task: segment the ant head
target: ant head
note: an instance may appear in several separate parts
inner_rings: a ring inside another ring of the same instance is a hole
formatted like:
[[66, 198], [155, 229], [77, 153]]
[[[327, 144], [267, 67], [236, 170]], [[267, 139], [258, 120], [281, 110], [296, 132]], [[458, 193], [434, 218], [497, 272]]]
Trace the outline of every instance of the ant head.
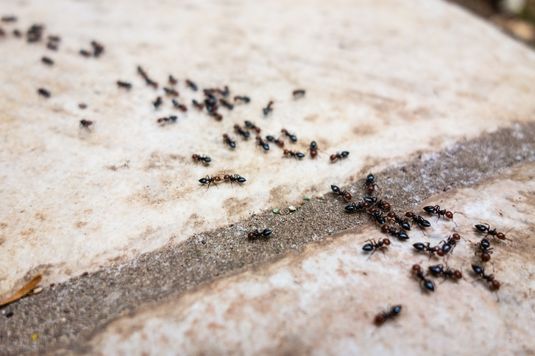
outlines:
[[369, 173], [366, 179], [366, 183], [369, 184], [373, 184], [375, 181], [375, 177], [374, 175], [370, 173], [370, 175]]

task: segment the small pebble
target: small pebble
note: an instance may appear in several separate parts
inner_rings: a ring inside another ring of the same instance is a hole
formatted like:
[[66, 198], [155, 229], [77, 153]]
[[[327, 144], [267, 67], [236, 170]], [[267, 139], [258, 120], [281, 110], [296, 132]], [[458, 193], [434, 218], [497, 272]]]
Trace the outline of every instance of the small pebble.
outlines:
[[43, 291], [43, 288], [41, 287], [37, 287], [39, 288], [36, 288], [33, 290], [33, 294], [37, 294]]
[[32, 341], [35, 342], [39, 339], [39, 334], [37, 333], [32, 333], [31, 338]]
[[280, 214], [280, 209], [279, 208], [275, 208], [271, 211], [275, 214]]
[[310, 196], [305, 196], [304, 195], [303, 200], [308, 201], [312, 200], [311, 199]]
[[298, 209], [296, 207], [292, 205], [293, 206], [289, 206], [288, 208], [290, 212], [294, 212]]

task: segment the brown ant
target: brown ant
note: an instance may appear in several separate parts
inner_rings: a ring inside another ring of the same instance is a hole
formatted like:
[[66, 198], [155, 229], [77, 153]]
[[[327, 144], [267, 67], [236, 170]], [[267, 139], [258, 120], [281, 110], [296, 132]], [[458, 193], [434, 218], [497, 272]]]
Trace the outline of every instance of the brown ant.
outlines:
[[54, 65], [54, 62], [51, 58], [44, 56], [41, 59], [42, 63], [43, 63], [50, 66]]
[[198, 90], [198, 86], [194, 82], [189, 79], [186, 79], [186, 84], [191, 90], [196, 91]]
[[383, 312], [381, 312], [374, 317], [374, 323], [376, 326], [380, 326], [386, 322], [387, 321], [395, 318], [401, 313], [402, 307], [401, 305], [395, 305], [388, 310]]
[[208, 166], [211, 161], [211, 159], [210, 157], [205, 155], [193, 154], [192, 156], [192, 160], [196, 162], [199, 162], [206, 166]]
[[414, 264], [411, 269], [411, 271], [414, 277], [419, 280], [421, 288], [425, 290], [425, 291], [434, 292], [435, 288], [434, 282], [431, 280], [426, 278], [420, 265], [418, 264]]
[[159, 95], [152, 103], [155, 109], [157, 109], [162, 105], [162, 101], [163, 102], [161, 97]]
[[269, 101], [267, 105], [262, 110], [264, 116], [268, 116], [273, 110], [273, 106], [274, 102], [272, 100], [270, 101]]
[[423, 210], [429, 214], [432, 215], [436, 214], [439, 218], [442, 216], [444, 216], [449, 219], [453, 219], [453, 212], [449, 211], [445, 209], [440, 209], [440, 205], [436, 205], [434, 206], [427, 206], [423, 207]]
[[310, 145], [309, 146], [309, 153], [311, 158], [314, 159], [317, 157], [318, 151], [318, 146], [316, 141], [311, 141]]
[[223, 142], [231, 149], [235, 149], [236, 147], [236, 142], [230, 138], [231, 137], [227, 134], [223, 134]]
[[376, 204], [378, 208], [384, 212], [389, 212], [391, 208], [391, 204], [383, 200], [379, 200]]
[[306, 156], [301, 152], [297, 151], [293, 151], [285, 149], [284, 149], [283, 153], [284, 157], [292, 157], [297, 159], [300, 160]]
[[132, 84], [128, 82], [119, 80], [115, 82], [119, 88], [123, 88], [127, 90], [130, 90], [132, 88]]
[[223, 116], [220, 113], [216, 112], [210, 112], [209, 115], [215, 119], [217, 121], [221, 121], [223, 120]]
[[176, 99], [172, 99], [172, 105], [177, 109], [183, 112], [187, 112], [188, 108], [183, 104], [180, 104]]
[[297, 89], [292, 92], [292, 95], [294, 99], [298, 99], [304, 97], [306, 93], [307, 92], [303, 89]]
[[390, 240], [387, 238], [385, 238], [381, 240], [369, 240], [365, 241], [368, 242], [362, 246], [362, 250], [365, 252], [371, 252], [372, 254], [378, 251], [384, 252], [388, 247], [390, 244]]
[[93, 126], [94, 122], [90, 120], [83, 119], [79, 121], [79, 123], [81, 128], [88, 129], [88, 130]]
[[476, 230], [481, 233], [486, 233], [486, 236], [490, 235], [491, 236], [495, 237], [501, 240], [508, 240], [503, 232], [498, 232], [496, 228], [492, 229], [491, 229], [490, 225], [485, 223], [486, 224], [476, 224], [475, 227]]
[[395, 212], [391, 211], [387, 214], [387, 218], [394, 220], [399, 226], [405, 230], [410, 230], [411, 228], [410, 224], [406, 218], [402, 218], [398, 216]]
[[248, 103], [250, 102], [250, 98], [247, 96], [234, 96], [234, 102], [237, 103]]
[[475, 274], [487, 282], [488, 286], [491, 291], [495, 291], [499, 290], [501, 285], [499, 281], [496, 280], [493, 274], [489, 275], [485, 273], [485, 269], [482, 267], [478, 265], [472, 264], [472, 269]]
[[166, 95], [175, 97], [179, 96], [179, 92], [173, 88], [164, 87], [163, 89]]
[[245, 127], [250, 130], [253, 130], [256, 134], [260, 134], [261, 130], [260, 128], [250, 121], [246, 120], [244, 122]]
[[257, 135], [256, 137], [256, 141], [258, 145], [264, 149], [264, 151], [268, 151], [270, 147], [269, 144], [262, 139], [261, 136]]
[[432, 265], [428, 267], [428, 270], [430, 274], [436, 277], [441, 277], [445, 279], [449, 279], [457, 281], [457, 280], [462, 279], [462, 274], [461, 270], [451, 269], [447, 267], [445, 268], [442, 264], [438, 264], [436, 265]]
[[266, 140], [275, 144], [279, 147], [282, 148], [284, 147], [284, 141], [281, 140], [271, 135], [268, 135], [264, 138], [266, 138]]
[[340, 160], [345, 159], [349, 156], [350, 152], [348, 151], [343, 151], [341, 152], [337, 152], [333, 154], [330, 155], [330, 159], [331, 163], [333, 163]]
[[422, 229], [426, 228], [431, 226], [430, 222], [422, 217], [423, 216], [418, 215], [413, 212], [406, 212], [405, 216], [409, 218]]
[[352, 198], [352, 196], [350, 192], [345, 190], [341, 190], [338, 186], [334, 185], [331, 185], [331, 189], [334, 194], [338, 194], [337, 195], [342, 197], [346, 202], [350, 202]]
[[249, 131], [244, 130], [240, 125], [236, 124], [234, 126], [234, 130], [238, 135], [243, 136], [241, 137], [245, 140], [248, 140], [250, 136], [250, 135]]
[[193, 99], [192, 98], [192, 103], [195, 108], [201, 111], [203, 110], [204, 106], [204, 104], [198, 102], [197, 100]]
[[384, 224], [381, 228], [381, 232], [388, 234], [395, 237], [400, 240], [404, 241], [409, 239], [409, 237], [405, 231], [401, 230], [399, 230], [391, 226], [385, 225]]
[[292, 143], [296, 143], [297, 141], [298, 140], [296, 135], [294, 134], [292, 134], [287, 130], [283, 128], [282, 130], [281, 128], [281, 133], [288, 138]]
[[272, 230], [266, 228], [261, 231], [258, 229], [252, 230], [254, 231], [249, 232], [247, 236], [249, 240], [255, 240], [263, 238], [267, 238], [272, 235]]
[[176, 77], [175, 79], [173, 75], [169, 75], [168, 78], [168, 80], [169, 84], [174, 86], [175, 85], [179, 82], [177, 81]]
[[494, 249], [491, 247], [491, 243], [490, 242], [487, 238], [483, 238], [480, 242], [476, 243], [476, 248], [475, 255], [479, 256], [482, 262], [488, 262], [491, 258], [491, 253], [492, 255]]
[[219, 101], [221, 105], [229, 110], [233, 110], [234, 106], [225, 99], [221, 98], [220, 100], [219, 98]]
[[38, 92], [39, 95], [45, 98], [49, 98], [51, 95], [50, 91], [49, 91], [46, 89], [42, 88], [38, 88], [37, 92]]
[[177, 120], [177, 116], [173, 115], [171, 115], [171, 116], [159, 118], [157, 119], [157, 123], [161, 126], [166, 126], [164, 125], [172, 124], [176, 123]]

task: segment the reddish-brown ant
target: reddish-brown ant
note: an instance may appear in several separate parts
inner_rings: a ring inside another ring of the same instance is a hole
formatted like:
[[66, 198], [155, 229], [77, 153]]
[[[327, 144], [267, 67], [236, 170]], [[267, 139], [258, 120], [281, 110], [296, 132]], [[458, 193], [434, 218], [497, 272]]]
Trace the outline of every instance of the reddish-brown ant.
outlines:
[[488, 286], [491, 291], [495, 291], [499, 290], [501, 285], [499, 281], [496, 280], [493, 274], [489, 275], [485, 273], [485, 269], [482, 267], [478, 265], [472, 264], [472, 269], [475, 274], [487, 282]]
[[119, 88], [123, 88], [127, 90], [130, 90], [132, 88], [132, 84], [128, 82], [119, 80], [115, 82]]
[[406, 212], [405, 216], [411, 219], [416, 224], [421, 228], [423, 229], [431, 226], [430, 222], [422, 217], [423, 216], [418, 215], [413, 212]]
[[196, 162], [199, 162], [206, 166], [208, 166], [211, 161], [211, 159], [210, 157], [205, 155], [193, 154], [192, 156], [192, 160]]
[[216, 185], [218, 183], [222, 181], [222, 177], [218, 176], [207, 176], [198, 180], [201, 185], [207, 185], [208, 187], [212, 184]]
[[383, 200], [379, 200], [376, 204], [377, 207], [384, 212], [389, 212], [391, 208], [391, 204]]
[[452, 269], [451, 269], [447, 267], [446, 268], [441, 264], [437, 264], [439, 265], [433, 265], [428, 267], [428, 270], [430, 274], [436, 277], [441, 277], [445, 279], [449, 279], [457, 281], [457, 280], [462, 279], [462, 274], [460, 270]]
[[263, 238], [266, 238], [272, 235], [272, 230], [266, 228], [261, 231], [257, 229], [254, 230], [248, 233], [248, 235], [247, 235], [249, 240], [255, 240]]
[[260, 134], [261, 130], [260, 128], [250, 121], [246, 120], [245, 122], [244, 120], [244, 124], [247, 129], [252, 130], [257, 134]]
[[330, 155], [330, 162], [333, 163], [340, 160], [345, 159], [350, 155], [349, 151], [344, 151], [340, 152], [337, 152], [333, 154]]
[[237, 103], [248, 103], [250, 102], [250, 98], [247, 96], [234, 96], [234, 102]]
[[297, 89], [292, 92], [292, 95], [294, 99], [298, 99], [304, 97], [306, 93], [307, 92], [303, 89]]
[[275, 144], [279, 147], [282, 148], [284, 148], [284, 141], [281, 140], [271, 135], [267, 135], [266, 138], [266, 140]]
[[161, 126], [165, 126], [165, 125], [177, 123], [176, 122], [178, 118], [176, 117], [178, 116], [172, 115], [171, 116], [159, 118], [157, 119], [157, 123]]
[[269, 144], [263, 140], [261, 136], [257, 135], [256, 138], [257, 145], [258, 145], [264, 149], [264, 151], [268, 151], [270, 148]]
[[243, 129], [240, 125], [236, 124], [234, 126], [234, 131], [239, 135], [245, 140], [248, 140], [250, 136], [250, 132]]
[[395, 318], [400, 314], [402, 310], [402, 306], [400, 305], [395, 305], [388, 310], [383, 312], [381, 312], [374, 317], [374, 323], [376, 326], [380, 326], [386, 322], [387, 321]]
[[236, 148], [236, 142], [233, 140], [232, 140], [228, 134], [223, 134], [223, 141], [229, 148], [234, 149]]
[[309, 153], [311, 158], [314, 159], [317, 157], [318, 151], [318, 146], [316, 141], [311, 141], [310, 145], [309, 146]]
[[337, 195], [342, 197], [346, 202], [350, 202], [352, 198], [352, 196], [350, 192], [345, 190], [341, 190], [338, 186], [334, 185], [331, 185], [331, 189], [333, 193]]
[[38, 92], [39, 95], [45, 98], [49, 98], [51, 95], [50, 91], [49, 91], [46, 89], [42, 88], [38, 88], [37, 92]]
[[79, 123], [81, 128], [88, 129], [89, 129], [93, 126], [94, 122], [90, 120], [82, 119]]
[[388, 234], [395, 237], [400, 240], [404, 241], [409, 239], [409, 237], [405, 231], [401, 230], [399, 230], [391, 226], [385, 225], [384, 224], [381, 228], [382, 233]]
[[262, 111], [264, 115], [265, 116], [269, 115], [273, 110], [273, 106], [274, 102], [272, 100], [270, 101], [269, 101], [267, 105], [262, 110]]
[[439, 217], [444, 216], [449, 219], [453, 219], [453, 212], [449, 211], [445, 209], [440, 209], [440, 205], [436, 205], [434, 206], [427, 206], [423, 207], [424, 211], [431, 215], [436, 215]]
[[480, 242], [476, 243], [476, 248], [475, 255], [479, 256], [482, 262], [488, 262], [491, 258], [491, 253], [492, 255], [494, 249], [491, 247], [491, 243], [490, 242], [487, 238], [483, 238]]
[[399, 226], [405, 230], [410, 230], [411, 228], [410, 224], [406, 218], [402, 218], [398, 216], [395, 212], [391, 211], [387, 214], [387, 216], [388, 218], [396, 222]]
[[198, 90], [198, 88], [196, 84], [192, 81], [190, 79], [186, 79], [186, 84], [191, 90], [196, 91]]
[[188, 108], [184, 105], [180, 103], [175, 99], [172, 99], [172, 105], [177, 109], [183, 112], [187, 112]]
[[365, 252], [371, 252], [372, 254], [378, 251], [384, 252], [388, 247], [390, 244], [390, 240], [387, 238], [380, 240], [369, 240], [365, 241], [368, 242], [362, 246], [362, 250]]
[[289, 139], [292, 143], [296, 143], [297, 141], [298, 140], [296, 135], [291, 133], [287, 130], [283, 128], [282, 130], [281, 128], [281, 133]]
[[485, 223], [486, 224], [479, 224], [475, 225], [475, 229], [479, 232], [482, 233], [486, 233], [486, 235], [489, 235], [497, 238], [501, 240], [507, 240], [507, 239], [504, 233], [500, 232], [498, 232], [496, 228], [492, 229], [491, 229], [490, 225]]
[[425, 291], [434, 292], [435, 288], [434, 282], [431, 280], [426, 278], [420, 265], [419, 264], [415, 264], [414, 266], [413, 264], [411, 271], [414, 277], [419, 280], [421, 288], [425, 290]]
[[292, 157], [297, 159], [300, 160], [306, 156], [301, 152], [284, 149], [283, 152], [284, 157]]

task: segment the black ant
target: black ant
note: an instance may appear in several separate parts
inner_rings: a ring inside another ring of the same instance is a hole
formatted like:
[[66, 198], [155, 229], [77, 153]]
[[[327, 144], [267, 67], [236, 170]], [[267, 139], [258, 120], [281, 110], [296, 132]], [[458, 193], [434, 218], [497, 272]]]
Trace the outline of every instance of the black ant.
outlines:
[[496, 228], [492, 229], [491, 228], [489, 224], [478, 224], [474, 226], [476, 230], [481, 233], [486, 233], [486, 235], [489, 235], [497, 238], [501, 240], [507, 240], [507, 239], [504, 233], [500, 232], [498, 232]]
[[94, 40], [90, 42], [91, 47], [92, 45], [93, 52], [93, 56], [97, 58], [104, 53], [105, 47], [100, 43]]
[[50, 91], [49, 91], [46, 89], [42, 88], [38, 88], [37, 92], [38, 92], [39, 95], [45, 98], [49, 98], [51, 95]]
[[436, 253], [440, 256], [443, 256], [448, 254], [448, 253], [452, 252], [456, 245], [459, 240], [460, 242], [461, 236], [457, 233], [453, 233], [453, 234], [444, 241], [443, 241], [439, 251]]
[[482, 262], [488, 262], [491, 258], [491, 253], [492, 255], [494, 249], [491, 247], [491, 243], [490, 242], [487, 238], [483, 238], [480, 242], [476, 243], [476, 249], [475, 254], [479, 256]]
[[204, 101], [204, 104], [208, 112], [211, 113], [217, 112], [218, 108], [218, 106], [217, 99], [213, 96], [209, 95]]
[[192, 98], [192, 103], [195, 108], [201, 111], [203, 110], [204, 106], [204, 104], [198, 102], [197, 100], [193, 99]]
[[80, 127], [85, 129], [89, 129], [93, 126], [94, 122], [90, 120], [83, 119], [78, 123], [80, 123]]
[[250, 98], [247, 96], [234, 96], [234, 102], [237, 103], [241, 102], [242, 103], [248, 103], [250, 102]]
[[260, 134], [261, 130], [260, 128], [250, 121], [246, 120], [245, 122], [244, 120], [244, 124], [247, 129], [253, 130], [256, 134]]
[[306, 92], [304, 89], [297, 89], [292, 92], [292, 95], [295, 100], [296, 99], [301, 98], [305, 96]]
[[382, 312], [376, 315], [374, 319], [374, 323], [376, 326], [380, 326], [386, 322], [387, 321], [395, 318], [400, 314], [402, 310], [402, 306], [400, 305], [395, 305], [388, 310], [384, 312]]
[[132, 84], [128, 82], [119, 80], [116, 83], [119, 88], [123, 88], [127, 90], [130, 90], [132, 88]]
[[378, 251], [384, 252], [388, 247], [390, 244], [390, 240], [387, 238], [380, 240], [369, 240], [365, 241], [368, 242], [362, 246], [362, 250], [365, 252], [372, 252], [372, 254]]
[[219, 176], [207, 176], [198, 180], [201, 185], [207, 185], [208, 187], [212, 184], [216, 185], [218, 183], [222, 181], [222, 178]]
[[1, 21], [6, 23], [10, 23], [15, 22], [17, 21], [17, 17], [13, 15], [4, 15], [3, 17], [2, 15]]
[[157, 109], [161, 106], [162, 102], [163, 102], [161, 97], [159, 95], [152, 103], [155, 109]]
[[247, 235], [249, 240], [256, 240], [262, 238], [266, 238], [272, 235], [272, 230], [266, 228], [261, 231], [257, 229], [248, 233], [248, 235]]
[[363, 211], [365, 209], [369, 206], [368, 205], [366, 202], [362, 201], [361, 201], [357, 203], [354, 202], [347, 205], [346, 205], [344, 209], [345, 209], [346, 213], [350, 213], [351, 214]]
[[234, 183], [238, 183], [242, 184], [246, 182], [246, 179], [243, 177], [237, 174], [231, 174], [233, 175], [226, 174], [223, 176], [223, 180], [226, 182]]
[[241, 137], [245, 140], [248, 140], [250, 136], [250, 135], [249, 131], [244, 130], [242, 127], [237, 124], [234, 125], [234, 130], [238, 135], [243, 136]]
[[409, 238], [409, 237], [405, 231], [401, 230], [399, 230], [391, 226], [385, 225], [381, 226], [381, 231], [386, 234], [388, 234], [397, 238], [402, 241], [410, 239]]
[[183, 112], [187, 112], [188, 110], [188, 108], [183, 104], [179, 103], [176, 99], [172, 99], [172, 105], [177, 109]]
[[157, 89], [159, 85], [158, 84], [158, 83], [151, 79], [146, 72], [141, 66], [137, 66], [137, 73], [145, 80], [146, 84], [154, 88], [155, 89]]
[[375, 176], [371, 173], [367, 175], [365, 182], [365, 186], [368, 194], [370, 194], [374, 193], [375, 189], [376, 189], [377, 185], [375, 182]]
[[51, 58], [44, 56], [41, 59], [42, 63], [43, 63], [50, 66], [54, 65], [54, 62]]
[[221, 98], [220, 100], [219, 98], [219, 101], [221, 105], [229, 110], [233, 110], [234, 106], [225, 99]]
[[451, 269], [447, 267], [446, 268], [441, 264], [437, 264], [439, 265], [432, 265], [428, 267], [428, 270], [430, 274], [436, 277], [441, 277], [445, 279], [449, 279], [457, 281], [457, 280], [462, 279], [462, 274], [461, 270]]
[[487, 282], [488, 286], [491, 291], [495, 291], [499, 290], [501, 285], [499, 281], [496, 280], [493, 274], [489, 275], [485, 273], [485, 269], [482, 267], [478, 265], [472, 264], [472, 269], [475, 274]]
[[318, 146], [316, 141], [311, 141], [311, 142], [309, 146], [309, 153], [312, 159], [314, 159], [317, 157], [318, 151]]
[[410, 230], [411, 228], [410, 224], [406, 218], [402, 218], [398, 216], [395, 212], [391, 211], [387, 214], [387, 218], [394, 220], [399, 226], [405, 230]]
[[283, 128], [282, 130], [281, 128], [281, 133], [288, 138], [292, 143], [296, 143], [297, 141], [298, 140], [296, 135], [294, 134], [292, 134], [287, 130]]
[[175, 79], [173, 75], [169, 75], [168, 78], [168, 80], [169, 84], [174, 86], [175, 85], [179, 82], [177, 81], [176, 77]]
[[331, 163], [333, 163], [340, 160], [345, 159], [349, 156], [350, 152], [348, 151], [343, 151], [341, 152], [337, 152], [333, 154], [330, 155], [330, 159]]
[[275, 144], [279, 147], [282, 148], [284, 148], [284, 141], [281, 140], [271, 135], [267, 135], [266, 138], [266, 140]]
[[435, 254], [440, 256], [441, 252], [440, 246], [435, 246], [431, 247], [429, 242], [424, 243], [420, 242], [418, 242], [413, 244], [413, 247], [419, 252], [424, 252], [428, 253], [430, 257], [435, 255]]
[[163, 89], [166, 95], [175, 97], [179, 96], [179, 92], [173, 88], [164, 87]]
[[268, 102], [267, 106], [262, 109], [264, 116], [266, 116], [270, 114], [273, 110], [273, 106], [274, 102], [272, 100]]
[[423, 229], [431, 226], [430, 222], [419, 215], [417, 215], [413, 212], [406, 212], [405, 216], [409, 218], [421, 228]]
[[342, 197], [346, 202], [350, 202], [352, 198], [352, 196], [350, 192], [345, 190], [341, 190], [338, 186], [334, 185], [331, 185], [331, 189], [333, 193], [337, 194], [337, 195]]
[[439, 217], [444, 216], [449, 219], [453, 219], [453, 212], [449, 211], [445, 209], [440, 209], [440, 205], [436, 205], [434, 206], [427, 206], [423, 207], [424, 211], [431, 215], [435, 214]]
[[270, 148], [269, 144], [262, 139], [261, 136], [257, 135], [256, 137], [256, 141], [258, 145], [264, 149], [264, 151], [268, 151]]
[[173, 115], [171, 115], [171, 116], [159, 118], [157, 119], [157, 123], [161, 126], [167, 125], [168, 124], [172, 124], [176, 123], [177, 119], [177, 116]]
[[198, 90], [198, 88], [196, 84], [192, 81], [190, 79], [186, 79], [186, 84], [191, 90], [196, 91]]
[[301, 159], [305, 157], [305, 155], [301, 152], [284, 149], [283, 154], [286, 157], [292, 157], [300, 160]]
[[193, 161], [203, 163], [203, 165], [208, 166], [211, 161], [211, 159], [210, 157], [205, 155], [193, 154], [192, 157]]
[[435, 288], [434, 282], [431, 280], [426, 278], [420, 265], [419, 264], [415, 264], [414, 266], [413, 264], [411, 271], [414, 277], [418, 279], [419, 279], [421, 288], [427, 291], [434, 292]]
[[234, 149], [236, 148], [236, 142], [230, 138], [231, 137], [227, 134], [223, 134], [223, 141], [229, 148]]
[[372, 208], [367, 211], [371, 218], [380, 225], [384, 225], [386, 221], [385, 218], [380, 210], [375, 208]]

